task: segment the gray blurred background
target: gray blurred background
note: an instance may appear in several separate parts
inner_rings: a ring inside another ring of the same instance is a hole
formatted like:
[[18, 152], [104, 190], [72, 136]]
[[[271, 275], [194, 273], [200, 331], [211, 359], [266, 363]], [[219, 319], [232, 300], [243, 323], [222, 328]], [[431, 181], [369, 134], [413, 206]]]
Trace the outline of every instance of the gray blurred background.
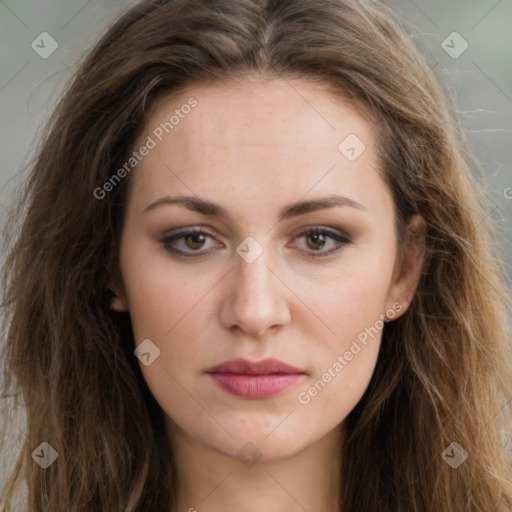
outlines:
[[[458, 0], [450, 2], [443, 0], [391, 0], [384, 2], [411, 24], [410, 32], [414, 33], [416, 42], [428, 57], [434, 73], [441, 77], [447, 90], [456, 98], [457, 107], [474, 150], [486, 174], [489, 187], [487, 196], [492, 217], [499, 229], [509, 271], [512, 263], [512, 138], [512, 0]], [[52, 110], [66, 81], [70, 78], [77, 62], [118, 14], [136, 2], [115, 0], [0, 0], [0, 130], [0, 222], [3, 227], [13, 192], [26, 174], [26, 165], [32, 156], [44, 121]], [[13, 426], [13, 432], [23, 433], [17, 420], [0, 411], [0, 424], [5, 420]], [[9, 454], [3, 453], [0, 459], [0, 488], [3, 459], [11, 461]]]

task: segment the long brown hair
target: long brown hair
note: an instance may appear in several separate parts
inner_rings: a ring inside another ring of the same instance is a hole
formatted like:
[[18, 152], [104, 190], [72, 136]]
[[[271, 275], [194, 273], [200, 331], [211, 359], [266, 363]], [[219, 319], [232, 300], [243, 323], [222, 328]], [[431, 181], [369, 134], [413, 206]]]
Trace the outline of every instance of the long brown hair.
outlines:
[[[25, 482], [30, 511], [168, 511], [175, 502], [176, 477], [171, 449], [164, 432], [162, 411], [147, 388], [133, 354], [134, 344], [128, 315], [111, 311], [108, 280], [118, 272], [118, 245], [129, 174], [100, 200], [94, 195], [128, 159], [157, 96], [173, 94], [191, 84], [254, 72], [273, 77], [300, 76], [330, 84], [334, 92], [372, 113], [382, 172], [395, 200], [400, 247], [405, 243], [407, 220], [416, 212], [426, 220], [425, 262], [416, 295], [406, 315], [385, 326], [378, 362], [367, 392], [346, 420], [348, 434], [341, 456], [340, 497], [344, 512], [489, 512], [512, 506], [512, 469], [503, 444], [511, 435], [512, 363], [509, 320], [511, 311], [498, 245], [487, 207], [479, 198], [471, 169], [478, 170], [460, 123], [436, 77], [399, 20], [382, 4], [352, 0], [143, 0], [116, 21], [80, 65], [49, 122], [28, 179], [7, 228], [9, 251], [3, 270], [4, 302], [4, 398], [13, 397], [14, 405], [5, 414], [23, 430], [23, 446], [2, 493], [0, 512], [12, 510], [18, 484]], [[43, 471], [30, 455], [45, 440], [58, 452], [58, 461]], [[453, 456], [455, 441], [469, 456], [456, 470], [446, 462], [445, 449]]]

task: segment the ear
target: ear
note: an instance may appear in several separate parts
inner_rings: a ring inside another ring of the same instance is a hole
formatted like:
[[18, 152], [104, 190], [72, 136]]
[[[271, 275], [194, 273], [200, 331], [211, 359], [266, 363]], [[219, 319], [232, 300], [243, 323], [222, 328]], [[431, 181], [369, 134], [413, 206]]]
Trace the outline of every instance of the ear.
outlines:
[[113, 310], [120, 312], [127, 312], [129, 309], [125, 291], [123, 286], [115, 283], [113, 279], [110, 279], [108, 286], [109, 290], [113, 292], [114, 296], [111, 300], [110, 307]]
[[404, 243], [403, 252], [403, 257], [398, 259], [390, 289], [388, 296], [388, 308], [397, 303], [402, 306], [401, 313], [395, 319], [404, 314], [412, 301], [420, 279], [425, 255], [426, 224], [423, 218], [419, 215], [415, 215], [410, 218]]

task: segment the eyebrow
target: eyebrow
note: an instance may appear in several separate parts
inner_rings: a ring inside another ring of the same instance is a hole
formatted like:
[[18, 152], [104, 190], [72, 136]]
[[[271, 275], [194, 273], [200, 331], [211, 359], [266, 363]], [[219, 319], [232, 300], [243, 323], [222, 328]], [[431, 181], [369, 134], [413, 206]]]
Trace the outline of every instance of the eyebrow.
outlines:
[[[279, 213], [279, 220], [283, 220], [313, 212], [319, 210], [328, 209], [336, 207], [348, 207], [365, 212], [369, 211], [360, 203], [347, 197], [339, 195], [331, 195], [326, 197], [317, 199], [292, 203], [282, 208]], [[227, 210], [216, 204], [194, 196], [165, 196], [152, 203], [143, 210], [143, 214], [156, 209], [158, 207], [165, 205], [177, 205], [182, 206], [190, 210], [206, 216], [216, 216], [222, 219], [229, 219], [230, 216]]]

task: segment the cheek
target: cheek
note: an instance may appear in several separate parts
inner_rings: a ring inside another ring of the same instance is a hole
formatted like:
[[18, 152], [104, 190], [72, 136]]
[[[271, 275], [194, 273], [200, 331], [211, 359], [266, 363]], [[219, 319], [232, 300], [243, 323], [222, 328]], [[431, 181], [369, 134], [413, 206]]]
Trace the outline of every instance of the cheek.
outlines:
[[323, 313], [322, 317], [332, 332], [323, 339], [322, 355], [317, 366], [318, 374], [323, 374], [330, 370], [338, 375], [333, 391], [340, 387], [356, 389], [366, 385], [372, 374], [378, 354], [383, 324], [382, 318], [384, 295], [377, 290], [373, 281], [367, 289], [359, 282], [346, 282], [339, 288], [335, 301], [333, 294], [330, 301], [325, 301], [322, 308]]
[[190, 407], [190, 398], [185, 389], [192, 389], [195, 377], [201, 372], [197, 361], [198, 355], [202, 353], [197, 343], [204, 335], [204, 324], [207, 314], [206, 307], [208, 303], [207, 293], [211, 285], [210, 280], [197, 278], [193, 281], [182, 282], [157, 265], [148, 265], [143, 268], [140, 264], [125, 282], [126, 292], [130, 299], [130, 316], [136, 345], [149, 338], [160, 350], [159, 356], [148, 367], [141, 363], [139, 365], [145, 380], [155, 398], [172, 417], [181, 415], [184, 404]]
[[307, 304], [311, 304], [315, 313], [329, 329], [323, 329], [324, 334], [314, 343], [316, 354], [314, 372], [311, 381], [313, 388], [304, 389], [303, 404], [309, 400], [315, 403], [314, 409], [331, 404], [339, 404], [339, 408], [333, 408], [331, 414], [345, 416], [357, 404], [370, 382], [378, 356], [383, 326], [383, 315], [392, 272], [393, 253], [375, 252], [366, 258], [360, 257], [346, 258], [346, 264], [335, 279], [326, 280], [322, 286], [311, 289], [307, 296]]
[[355, 254], [351, 261], [347, 258], [346, 265], [337, 273], [324, 281], [321, 286], [308, 288], [306, 304], [310, 305], [311, 309], [330, 329], [331, 333], [329, 345], [332, 349], [338, 350], [355, 338], [367, 328], [372, 327], [377, 321], [382, 319], [381, 314], [385, 312], [385, 307], [391, 278], [393, 261], [391, 257], [381, 258], [359, 258]]
[[184, 324], [192, 324], [197, 313], [196, 309], [211, 286], [210, 279], [206, 276], [193, 279], [181, 277], [178, 272], [169, 270], [173, 267], [162, 254], [152, 255], [142, 252], [130, 251], [127, 244], [125, 254], [129, 254], [122, 263], [124, 286], [128, 298], [131, 321], [136, 343], [146, 338], [153, 338], [163, 342]]

